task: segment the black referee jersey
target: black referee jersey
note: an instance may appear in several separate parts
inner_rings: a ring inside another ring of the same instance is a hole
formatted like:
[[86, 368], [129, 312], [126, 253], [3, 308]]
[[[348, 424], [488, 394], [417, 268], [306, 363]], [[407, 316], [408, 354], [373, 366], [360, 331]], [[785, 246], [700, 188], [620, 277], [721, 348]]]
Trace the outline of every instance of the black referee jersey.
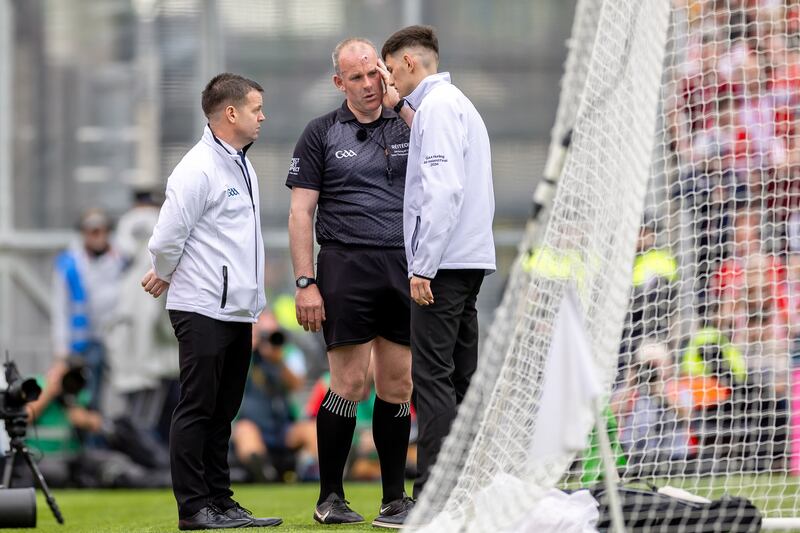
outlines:
[[403, 247], [403, 200], [410, 129], [393, 110], [384, 108], [380, 118], [369, 124], [362, 124], [358, 122], [345, 101], [340, 108], [315, 119], [308, 124], [297, 143], [289, 168], [286, 186], [319, 190], [316, 232], [318, 244], [335, 243], [350, 245], [385, 247]]

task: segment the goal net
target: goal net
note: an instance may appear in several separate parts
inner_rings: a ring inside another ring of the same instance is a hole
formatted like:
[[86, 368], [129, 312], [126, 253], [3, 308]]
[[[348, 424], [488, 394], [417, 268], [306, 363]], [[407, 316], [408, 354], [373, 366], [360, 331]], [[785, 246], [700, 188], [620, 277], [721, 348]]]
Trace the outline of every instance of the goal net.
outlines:
[[[614, 464], [622, 482], [678, 487], [708, 499], [727, 494], [752, 500], [769, 525], [794, 526], [800, 494], [800, 404], [800, 372], [792, 368], [792, 356], [800, 354], [800, 10], [796, 0], [578, 0], [546, 175], [558, 180], [555, 197], [524, 238], [503, 299], [483, 347], [480, 365], [409, 525], [432, 531], [480, 531], [513, 529], [549, 488], [592, 486], [603, 480], [602, 460]], [[566, 292], [577, 294], [593, 360], [592, 370], [605, 390], [601, 420], [612, 443], [613, 455], [600, 457], [593, 411], [562, 422], [585, 435], [583, 450], [565, 447], [560, 453], [538, 454], [535, 439], [545, 433], [560, 434], [562, 427], [540, 427], [552, 418], [540, 410], [557, 315]], [[569, 149], [561, 169], [559, 149], [569, 138]]]

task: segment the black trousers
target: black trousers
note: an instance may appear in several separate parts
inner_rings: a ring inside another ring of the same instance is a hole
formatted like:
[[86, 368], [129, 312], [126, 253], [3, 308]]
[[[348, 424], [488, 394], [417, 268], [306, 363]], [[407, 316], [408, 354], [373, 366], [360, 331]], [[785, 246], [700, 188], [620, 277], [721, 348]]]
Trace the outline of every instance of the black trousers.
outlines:
[[414, 486], [414, 498], [419, 496], [457, 412], [457, 407], [464, 397], [477, 366], [478, 352], [478, 326], [476, 300], [485, 274], [485, 270], [440, 270], [430, 283], [435, 303], [429, 306], [422, 306], [412, 303], [411, 324], [412, 375], [414, 388], [413, 399], [416, 410], [419, 430], [417, 462], [418, 471]]
[[170, 462], [174, 493], [180, 518], [188, 518], [211, 502], [229, 508], [232, 495], [227, 457], [231, 432], [231, 424], [239, 409], [242, 399], [251, 357], [252, 324], [220, 321], [195, 313], [171, 310], [169, 314], [179, 345], [180, 378], [180, 398], [173, 414], [170, 435]]

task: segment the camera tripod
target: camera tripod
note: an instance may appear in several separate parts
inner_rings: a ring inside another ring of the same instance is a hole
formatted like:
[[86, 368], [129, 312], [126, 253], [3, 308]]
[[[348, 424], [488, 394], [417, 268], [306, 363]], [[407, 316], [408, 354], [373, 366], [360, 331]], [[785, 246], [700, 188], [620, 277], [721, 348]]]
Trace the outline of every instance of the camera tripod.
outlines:
[[24, 459], [45, 497], [46, 501], [58, 523], [63, 524], [64, 520], [59, 508], [40, 470], [34, 461], [24, 439], [26, 434], [27, 415], [24, 411], [16, 416], [6, 419], [6, 429], [10, 439], [9, 451], [5, 455], [5, 462], [2, 480], [2, 487], [10, 488], [13, 469], [17, 456], [21, 455]]

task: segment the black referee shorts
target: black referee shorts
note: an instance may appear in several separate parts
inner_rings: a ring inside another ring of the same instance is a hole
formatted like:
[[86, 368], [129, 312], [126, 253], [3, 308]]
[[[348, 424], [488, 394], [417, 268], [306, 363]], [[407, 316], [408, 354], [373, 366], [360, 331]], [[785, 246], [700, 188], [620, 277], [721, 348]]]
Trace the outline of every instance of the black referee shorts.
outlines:
[[324, 303], [326, 319], [323, 323], [323, 332], [328, 350], [345, 345], [363, 344], [379, 336], [397, 344], [410, 345], [410, 298], [405, 251], [400, 248], [357, 247], [334, 244], [323, 244], [317, 258], [317, 280]]

